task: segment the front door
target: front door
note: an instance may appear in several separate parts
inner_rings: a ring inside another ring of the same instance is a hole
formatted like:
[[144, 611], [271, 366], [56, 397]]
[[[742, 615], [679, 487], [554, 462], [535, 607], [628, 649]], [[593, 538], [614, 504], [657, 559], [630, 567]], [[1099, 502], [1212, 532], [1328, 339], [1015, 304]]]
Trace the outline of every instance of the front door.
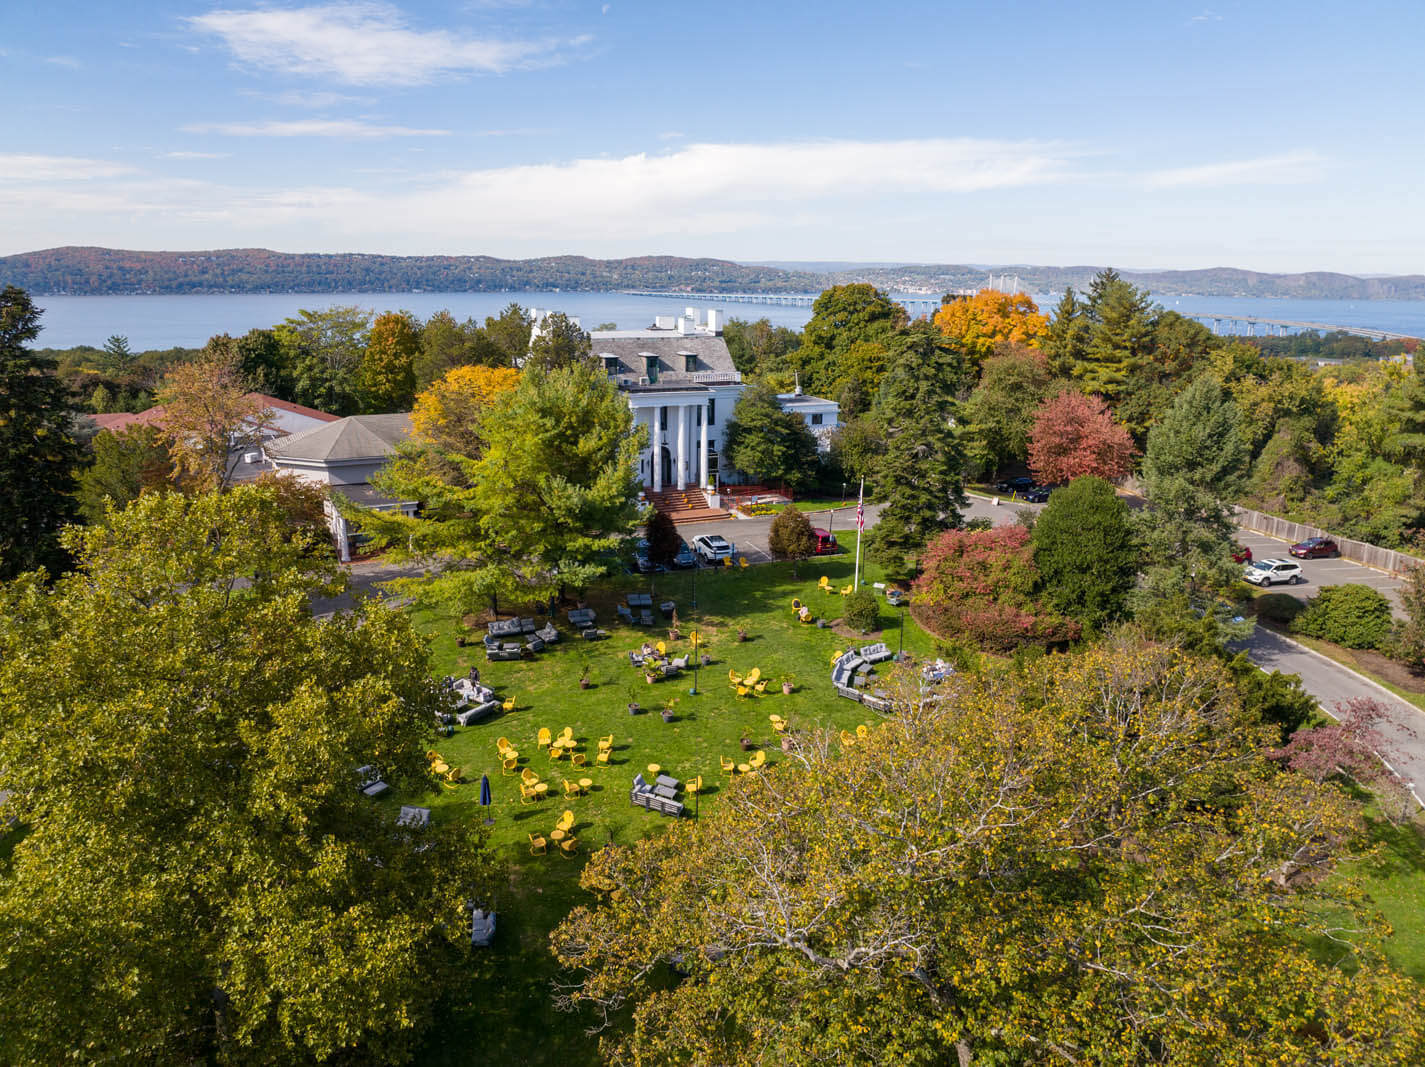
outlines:
[[674, 474], [674, 463], [671, 451], [668, 447], [664, 446], [661, 450], [662, 474], [662, 484], [664, 489], [676, 488], [676, 480]]

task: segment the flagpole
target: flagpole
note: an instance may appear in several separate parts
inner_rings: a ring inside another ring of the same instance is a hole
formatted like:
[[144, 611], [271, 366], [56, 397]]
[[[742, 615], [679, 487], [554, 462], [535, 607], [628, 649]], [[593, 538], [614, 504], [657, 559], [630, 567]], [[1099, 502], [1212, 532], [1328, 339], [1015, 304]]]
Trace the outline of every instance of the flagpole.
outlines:
[[859, 588], [859, 570], [861, 555], [862, 530], [864, 525], [864, 476], [860, 482], [858, 493], [857, 522], [857, 534], [856, 551], [853, 582], [853, 591]]

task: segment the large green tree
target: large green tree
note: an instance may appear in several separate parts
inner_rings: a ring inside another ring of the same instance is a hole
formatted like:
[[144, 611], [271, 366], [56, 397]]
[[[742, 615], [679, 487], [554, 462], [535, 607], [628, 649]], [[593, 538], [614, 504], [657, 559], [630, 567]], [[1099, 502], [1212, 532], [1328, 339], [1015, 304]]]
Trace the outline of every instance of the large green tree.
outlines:
[[58, 542], [59, 531], [74, 515], [73, 487], [80, 454], [72, 432], [75, 411], [64, 387], [55, 374], [55, 362], [28, 347], [40, 332], [40, 313], [24, 290], [8, 285], [0, 293], [0, 580], [43, 565], [55, 570], [64, 566], [66, 558]]
[[369, 412], [384, 413], [410, 410], [415, 392], [415, 361], [421, 350], [421, 324], [408, 312], [387, 312], [377, 316], [369, 331], [360, 369], [360, 380], [364, 409]]
[[147, 490], [173, 486], [175, 471], [171, 454], [160, 432], [153, 426], [139, 424], [118, 432], [105, 431], [97, 434], [92, 443], [93, 462], [79, 476], [77, 494], [80, 512], [85, 521], [92, 524], [104, 521], [109, 507], [122, 509]]
[[526, 355], [517, 363], [521, 366], [537, 367], [546, 372], [588, 360], [591, 352], [591, 337], [577, 323], [561, 312], [553, 312], [541, 321], [530, 338]]
[[341, 587], [292, 529], [270, 490], [245, 487], [223, 495], [147, 494], [104, 525], [66, 535], [79, 569], [47, 592], [32, 575], [0, 588], [0, 753], [9, 806], [27, 830], [0, 871], [0, 1045], [6, 1062], [393, 1062], [405, 1059], [444, 989], [469, 982], [467, 901], [487, 899], [498, 881], [477, 823], [435, 821], [426, 831], [398, 831], [395, 806], [362, 796], [356, 767], [370, 764], [413, 801], [436, 788], [424, 755], [441, 697], [431, 677], [426, 644], [403, 613], [363, 606], [320, 623], [311, 616], [309, 598]]
[[815, 478], [818, 461], [818, 446], [814, 436], [802, 417], [782, 409], [775, 391], [765, 384], [754, 384], [743, 390], [724, 429], [724, 453], [732, 467], [758, 482], [768, 485], [783, 484], [793, 489], [807, 485]]
[[1133, 587], [1138, 564], [1138, 550], [1127, 506], [1109, 483], [1097, 477], [1081, 477], [1055, 492], [1033, 526], [1034, 558], [1042, 579], [1042, 597], [1052, 608], [1098, 630], [1125, 615], [1128, 596]]
[[963, 359], [928, 322], [913, 325], [898, 341], [898, 358], [885, 377], [876, 411], [887, 442], [873, 478], [876, 499], [885, 504], [871, 538], [871, 554], [896, 579], [913, 574], [917, 557], [935, 534], [959, 525], [966, 499], [963, 491], [964, 461], [958, 426], [960, 411], [957, 399], [967, 374]]
[[926, 693], [909, 678], [896, 697], [896, 712], [842, 751], [831, 737], [810, 737], [768, 770], [725, 786], [717, 817], [596, 853], [581, 876], [595, 902], [577, 907], [551, 937], [567, 973], [559, 1003], [596, 1028], [631, 1014], [631, 1024], [608, 1030], [603, 1051], [610, 1062], [705, 1063], [1012, 1064], [1283, 1063], [1370, 1066], [1419, 1062], [1425, 1055], [1425, 1016], [1414, 984], [1382, 958], [1384, 924], [1357, 896], [1349, 869], [1320, 880], [1351, 848], [1355, 809], [1340, 787], [1281, 772], [1265, 758], [1276, 737], [1243, 709], [1222, 670], [1169, 649], [1123, 642]]
[[1151, 430], [1140, 474], [1149, 505], [1139, 512], [1139, 530], [1145, 553], [1144, 596], [1160, 601], [1185, 598], [1194, 610], [1204, 610], [1210, 602], [1225, 610], [1222, 596], [1241, 574], [1230, 558], [1234, 528], [1230, 502], [1241, 489], [1250, 454], [1242, 433], [1240, 411], [1213, 376], [1202, 375], [1179, 396], [1162, 420]]
[[366, 530], [388, 542], [393, 558], [430, 562], [430, 574], [400, 583], [399, 588], [422, 600], [465, 612], [500, 594], [539, 600], [566, 586], [583, 587], [604, 572], [608, 559], [639, 523], [637, 459], [647, 433], [634, 425], [627, 402], [599, 367], [582, 362], [547, 373], [535, 366], [524, 369], [515, 388], [495, 394], [468, 433], [442, 443], [419, 436], [374, 481], [388, 493], [422, 501], [422, 515], [412, 518], [348, 508]]
[[283, 350], [283, 361], [291, 376], [292, 400], [337, 415], [355, 414], [361, 410], [360, 372], [371, 321], [370, 311], [354, 306], [334, 306], [322, 311], [302, 310], [272, 329]]
[[489, 341], [502, 354], [499, 362], [489, 364], [510, 367], [520, 367], [528, 352], [531, 338], [533, 316], [518, 303], [510, 302], [498, 316], [486, 316], [484, 332]]
[[415, 359], [416, 388], [421, 391], [456, 367], [468, 365], [483, 365], [493, 367], [513, 367], [513, 363], [472, 318], [459, 323], [448, 310], [440, 310], [426, 320], [420, 331], [420, 350]]
[[823, 291], [814, 302], [812, 315], [804, 328], [801, 345], [787, 354], [786, 365], [800, 375], [801, 383], [808, 391], [836, 397], [854, 380], [867, 396], [876, 394], [886, 365], [885, 345], [891, 335], [907, 323], [905, 308], [870, 284], [856, 283], [833, 286]]
[[1018, 346], [1002, 346], [994, 355], [984, 361], [979, 382], [963, 408], [966, 430], [967, 460], [978, 474], [997, 473], [1003, 465], [1027, 461], [1029, 440], [1038, 407], [1049, 395], [1051, 380], [1045, 356], [1037, 350]]

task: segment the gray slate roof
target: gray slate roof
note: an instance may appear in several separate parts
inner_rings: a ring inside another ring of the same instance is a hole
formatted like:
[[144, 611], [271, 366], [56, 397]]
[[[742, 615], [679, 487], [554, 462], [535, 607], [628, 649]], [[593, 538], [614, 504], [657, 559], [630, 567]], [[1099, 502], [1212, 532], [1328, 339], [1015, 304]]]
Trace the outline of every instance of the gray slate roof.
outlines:
[[349, 462], [384, 458], [394, 453], [397, 445], [411, 435], [410, 413], [352, 416], [270, 442], [264, 448], [273, 457], [328, 463]]
[[619, 362], [618, 375], [636, 378], [646, 375], [643, 353], [656, 355], [659, 376], [685, 372], [684, 352], [694, 356], [691, 373], [735, 373], [735, 367], [725, 341], [721, 335], [681, 335], [672, 331], [598, 331], [591, 333], [592, 353], [596, 358], [608, 353], [616, 356]]

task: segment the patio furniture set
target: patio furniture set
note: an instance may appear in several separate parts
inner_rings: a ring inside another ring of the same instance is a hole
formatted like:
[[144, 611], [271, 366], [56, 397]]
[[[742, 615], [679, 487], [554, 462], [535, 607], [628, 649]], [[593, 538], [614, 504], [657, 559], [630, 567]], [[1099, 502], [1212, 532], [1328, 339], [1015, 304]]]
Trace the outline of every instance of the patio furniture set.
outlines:
[[[650, 765], [650, 773], [656, 774], [654, 782], [650, 784], [643, 776], [642, 771], [635, 775], [630, 795], [631, 804], [672, 817], [681, 817], [684, 813], [684, 804], [676, 798], [681, 785], [678, 779], [659, 773], [653, 769], [658, 765]], [[692, 783], [688, 783], [691, 791]]]
[[532, 656], [559, 640], [559, 633], [552, 621], [540, 627], [533, 618], [520, 617], [504, 620], [497, 620], [489, 624], [483, 641], [488, 660], [494, 661], [510, 661]]
[[875, 665], [895, 657], [883, 641], [854, 649], [836, 653], [832, 659], [831, 679], [838, 694], [879, 711], [889, 710], [889, 699], [883, 691], [866, 691], [864, 687], [869, 679], [875, 672]]
[[585, 640], [599, 640], [609, 637], [608, 632], [595, 627], [596, 615], [593, 609], [586, 608], [570, 609], [567, 616], [571, 624], [577, 629]]

